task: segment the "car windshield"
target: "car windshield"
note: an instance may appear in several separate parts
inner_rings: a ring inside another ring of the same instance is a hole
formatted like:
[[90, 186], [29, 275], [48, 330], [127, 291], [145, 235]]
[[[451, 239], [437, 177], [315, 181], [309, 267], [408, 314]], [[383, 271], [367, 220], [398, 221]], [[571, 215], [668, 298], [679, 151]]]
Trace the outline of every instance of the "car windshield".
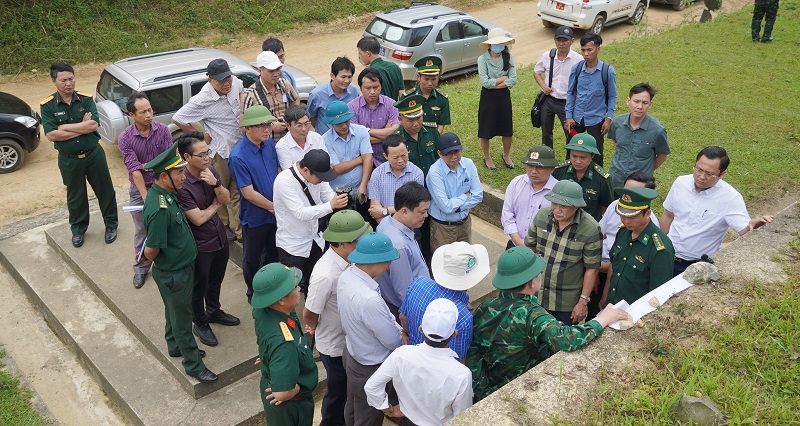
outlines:
[[97, 89], [98, 94], [107, 100], [114, 101], [123, 112], [126, 112], [126, 105], [128, 98], [133, 91], [133, 89], [122, 83], [106, 71], [103, 71]]
[[402, 46], [409, 47], [420, 46], [432, 29], [432, 26], [428, 26], [413, 28], [406, 28], [389, 22], [379, 18], [375, 18], [367, 27], [366, 31], [380, 39]]
[[13, 114], [17, 114], [21, 115], [30, 116], [31, 114], [31, 108], [28, 104], [16, 97], [12, 95], [6, 93], [0, 92], [0, 113]]

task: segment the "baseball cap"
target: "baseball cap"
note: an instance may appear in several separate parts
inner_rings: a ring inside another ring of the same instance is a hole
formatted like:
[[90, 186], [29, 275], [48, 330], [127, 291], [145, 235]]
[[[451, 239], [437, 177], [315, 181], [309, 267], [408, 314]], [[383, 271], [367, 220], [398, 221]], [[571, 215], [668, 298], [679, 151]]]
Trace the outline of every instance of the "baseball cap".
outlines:
[[312, 149], [307, 152], [301, 161], [305, 167], [307, 167], [311, 172], [322, 180], [322, 181], [329, 182], [337, 177], [337, 173], [332, 168], [330, 164], [330, 158], [328, 153], [321, 149]]
[[221, 59], [215, 59], [210, 62], [207, 67], [207, 75], [213, 79], [219, 81], [223, 80], [229, 76], [233, 74], [230, 69], [230, 68], [226, 60], [219, 58]]
[[573, 32], [572, 28], [565, 26], [561, 26], [556, 29], [554, 37], [556, 39], [562, 38], [563, 39], [569, 39], [573, 38]]
[[441, 135], [437, 142], [437, 149], [440, 151], [441, 155], [445, 155], [454, 150], [463, 150], [461, 142], [458, 136], [455, 133], [449, 132]]
[[454, 332], [458, 317], [458, 310], [454, 302], [448, 299], [440, 298], [431, 301], [424, 312], [421, 324], [422, 333], [430, 340], [436, 342], [441, 342], [451, 337]]
[[487, 249], [483, 245], [477, 244], [471, 245], [466, 242], [456, 242], [438, 247], [432, 258], [432, 270], [435, 281], [441, 286], [452, 290], [461, 291], [470, 289], [482, 280], [490, 271], [490, 263]]
[[283, 66], [278, 57], [274, 52], [270, 51], [262, 51], [257, 57], [257, 67], [259, 68], [263, 67], [269, 70], [275, 70]]

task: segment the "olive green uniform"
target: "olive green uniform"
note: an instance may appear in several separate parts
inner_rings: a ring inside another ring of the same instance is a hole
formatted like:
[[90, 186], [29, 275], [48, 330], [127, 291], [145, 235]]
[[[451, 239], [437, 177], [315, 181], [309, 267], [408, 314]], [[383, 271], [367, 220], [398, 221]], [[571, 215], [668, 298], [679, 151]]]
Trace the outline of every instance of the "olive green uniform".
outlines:
[[632, 232], [625, 228], [620, 228], [610, 252], [610, 257], [612, 265], [612, 275], [607, 299], [608, 303], [614, 304], [622, 300], [632, 303], [672, 278], [673, 270], [674, 249], [670, 239], [651, 220], [647, 226], [636, 239], [632, 239]]
[[192, 331], [192, 310], [191, 303], [194, 279], [194, 261], [197, 253], [195, 241], [187, 220], [178, 202], [177, 192], [169, 193], [155, 183], [149, 190], [143, 208], [143, 221], [147, 234], [146, 247], [155, 248], [160, 250], [154, 261], [152, 273], [165, 306], [165, 337], [170, 355], [179, 352], [183, 355], [183, 366], [188, 375], [197, 375], [206, 369], [198, 350]]
[[[423, 126], [438, 131], [437, 127], [440, 125], [451, 125], [449, 100], [447, 95], [438, 90], [438, 88], [434, 88], [429, 96], [423, 104]], [[406, 91], [401, 99], [417, 94], [422, 95], [419, 85], [418, 83], [415, 88]]]
[[609, 173], [596, 163], [592, 162], [587, 169], [582, 179], [578, 180], [574, 169], [569, 160], [561, 161], [553, 173], [553, 177], [559, 180], [563, 180], [567, 179], [579, 183], [583, 189], [583, 195], [587, 206], [582, 208], [597, 221], [601, 220], [603, 213], [602, 208], [608, 207], [614, 200]]
[[[64, 141], [54, 142], [54, 148], [59, 151], [58, 164], [63, 183], [67, 190], [67, 205], [72, 236], [83, 235], [88, 228], [90, 217], [86, 181], [90, 184], [98, 200], [105, 226], [116, 229], [118, 225], [118, 215], [115, 194], [104, 151], [98, 144], [100, 138], [97, 131]], [[68, 105], [57, 92], [41, 102], [41, 111], [42, 123], [45, 134], [57, 130], [59, 125], [80, 123], [87, 112], [92, 113], [92, 119], [99, 123], [97, 109], [91, 94], [75, 91]]]
[[[312, 393], [318, 382], [318, 371], [314, 360], [310, 341], [303, 334], [296, 314], [293, 310], [289, 316], [268, 307], [252, 309], [261, 365], [260, 391], [267, 424], [274, 425], [312, 426], [314, 404]], [[295, 385], [299, 385], [299, 393], [293, 398], [278, 405], [271, 404], [266, 398], [266, 389], [271, 388], [272, 392], [282, 392], [294, 389]]]
[[401, 135], [405, 140], [408, 150], [409, 160], [423, 171], [423, 174], [426, 176], [431, 165], [438, 159], [437, 146], [439, 135], [435, 129], [430, 129], [423, 126], [421, 127], [416, 140], [409, 135], [402, 126], [394, 133]]
[[397, 64], [393, 62], [386, 61], [381, 58], [376, 58], [368, 65], [378, 71], [382, 78], [381, 87], [381, 94], [389, 97], [394, 100], [398, 100], [398, 95], [404, 88], [404, 82], [402, 72]]

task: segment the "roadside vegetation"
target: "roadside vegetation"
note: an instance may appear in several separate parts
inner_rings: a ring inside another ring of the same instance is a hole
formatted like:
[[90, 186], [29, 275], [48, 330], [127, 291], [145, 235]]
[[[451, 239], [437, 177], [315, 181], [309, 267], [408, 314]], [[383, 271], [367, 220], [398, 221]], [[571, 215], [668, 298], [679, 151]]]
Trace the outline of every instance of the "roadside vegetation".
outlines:
[[27, 388], [21, 387], [18, 379], [13, 375], [4, 370], [4, 365], [1, 360], [6, 356], [6, 352], [0, 349], [0, 424], [9, 426], [20, 425], [31, 426], [46, 425], [50, 423], [32, 408], [30, 404], [31, 392]]

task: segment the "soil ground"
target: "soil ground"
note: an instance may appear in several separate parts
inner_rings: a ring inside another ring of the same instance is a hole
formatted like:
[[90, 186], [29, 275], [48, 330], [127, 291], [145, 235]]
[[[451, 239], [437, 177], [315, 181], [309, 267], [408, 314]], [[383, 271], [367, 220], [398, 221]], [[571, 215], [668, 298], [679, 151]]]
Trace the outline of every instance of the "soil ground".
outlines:
[[[74, 355], [61, 344], [9, 274], [0, 269], [0, 293], [8, 300], [0, 312], [0, 341], [20, 372], [60, 424], [125, 424], [96, 383], [79, 364]], [[3, 190], [0, 194], [0, 225], [6, 225], [65, 206], [65, 190], [57, 170], [56, 152], [44, 137], [40, 147], [29, 155], [23, 168], [14, 173], [0, 175]], [[330, 61], [337, 56], [355, 57], [355, 45], [371, 16], [353, 17], [330, 24], [309, 26], [279, 36], [284, 42], [289, 63], [309, 73], [320, 82], [327, 81]], [[544, 29], [536, 15], [536, 2], [497, 3], [486, 7], [466, 8], [476, 16], [501, 25], [512, 32], [517, 41], [513, 51], [519, 67], [530, 65], [544, 51], [552, 47], [552, 29]], [[46, 69], [17, 74], [0, 77], [0, 91], [15, 94], [39, 110], [38, 102], [55, 91]], [[673, 11], [670, 6], [654, 5], [648, 10], [640, 30], [649, 33], [698, 19], [703, 7], [697, 4], [681, 12]], [[106, 152], [113, 180], [121, 202], [128, 189], [127, 172], [115, 145], [101, 144]], [[94, 93], [97, 79], [106, 64], [89, 63], [75, 66], [79, 90]], [[240, 39], [222, 47], [249, 61], [259, 53], [262, 37], [240, 35]], [[602, 35], [606, 43], [627, 37], [635, 28], [626, 24], [618, 24], [605, 30]], [[734, 11], [749, 4], [749, 0], [730, 0], [723, 3], [723, 11]]]

